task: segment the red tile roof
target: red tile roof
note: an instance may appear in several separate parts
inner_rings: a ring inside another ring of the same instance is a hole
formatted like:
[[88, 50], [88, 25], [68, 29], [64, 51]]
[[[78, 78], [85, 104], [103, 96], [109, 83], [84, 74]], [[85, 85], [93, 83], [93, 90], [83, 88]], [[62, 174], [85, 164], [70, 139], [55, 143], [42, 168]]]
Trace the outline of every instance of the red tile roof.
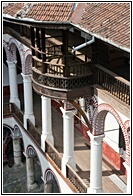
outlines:
[[58, 21], [63, 22], [70, 21], [78, 26], [82, 29], [86, 30], [91, 34], [112, 44], [123, 48], [127, 48], [129, 51], [130, 45], [130, 2], [124, 3], [79, 3], [73, 13], [72, 12], [74, 7], [74, 3], [8, 3], [8, 5], [3, 8], [3, 14], [8, 14], [12, 16], [16, 17], [20, 16], [20, 18], [31, 18], [38, 21], [53, 21], [57, 22]]
[[33, 6], [30, 10], [25, 16], [25, 17], [29, 18], [33, 18], [34, 20], [49, 21], [62, 21], [60, 22], [68, 21], [72, 11], [72, 9], [74, 5], [73, 3], [39, 3], [35, 5], [33, 5]]
[[[111, 43], [113, 43], [122, 47], [129, 48], [130, 48], [130, 3], [88, 3], [84, 4], [80, 2], [72, 15], [70, 19], [74, 24], [78, 24], [80, 27], [85, 29], [92, 34], [97, 36], [103, 39], [107, 40]], [[81, 11], [79, 15], [78, 16], [79, 10], [82, 10], [82, 14]]]
[[17, 12], [18, 12], [23, 8], [24, 4], [25, 3], [9, 3], [8, 5], [3, 7], [3, 14], [7, 14], [11, 16], [16, 17]]

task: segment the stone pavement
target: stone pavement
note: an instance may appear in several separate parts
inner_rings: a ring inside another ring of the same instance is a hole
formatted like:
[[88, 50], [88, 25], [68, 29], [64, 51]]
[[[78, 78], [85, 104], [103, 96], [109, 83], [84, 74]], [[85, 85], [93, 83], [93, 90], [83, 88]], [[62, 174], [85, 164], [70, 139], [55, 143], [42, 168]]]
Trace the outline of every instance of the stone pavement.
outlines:
[[3, 166], [3, 193], [43, 193], [44, 191], [44, 184], [42, 180], [40, 178], [39, 180], [40, 171], [40, 167], [39, 169], [38, 164], [35, 164], [36, 174], [35, 178], [37, 179], [36, 181], [39, 186], [39, 187], [32, 191], [28, 191], [27, 188], [27, 184], [26, 186], [27, 181], [26, 176], [26, 166], [25, 161], [23, 165], [21, 168], [18, 168], [14, 166], [11, 168], [9, 168], [7, 164]]

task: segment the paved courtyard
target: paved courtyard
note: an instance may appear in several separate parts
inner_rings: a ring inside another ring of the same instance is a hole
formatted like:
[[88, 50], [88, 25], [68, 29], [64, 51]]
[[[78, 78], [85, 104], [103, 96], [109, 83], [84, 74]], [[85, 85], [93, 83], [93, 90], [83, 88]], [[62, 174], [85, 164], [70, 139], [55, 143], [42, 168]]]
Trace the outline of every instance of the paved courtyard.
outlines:
[[25, 162], [24, 162], [22, 167], [20, 168], [15, 167], [9, 168], [7, 164], [3, 166], [3, 193], [43, 193], [44, 191], [44, 184], [40, 177], [40, 169], [37, 163], [35, 165], [35, 177], [36, 181], [39, 186], [35, 190], [31, 191], [28, 191], [27, 188], [27, 184], [26, 186], [27, 181], [26, 176], [26, 166]]

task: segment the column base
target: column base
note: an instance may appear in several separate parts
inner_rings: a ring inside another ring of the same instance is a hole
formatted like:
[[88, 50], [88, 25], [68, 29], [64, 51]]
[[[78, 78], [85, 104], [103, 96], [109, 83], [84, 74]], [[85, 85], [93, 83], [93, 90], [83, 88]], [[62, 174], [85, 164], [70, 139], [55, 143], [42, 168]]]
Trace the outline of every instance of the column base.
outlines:
[[92, 194], [97, 193], [103, 193], [105, 192], [101, 189], [103, 188], [93, 188], [89, 187], [87, 191], [87, 193], [94, 193]]
[[27, 187], [28, 191], [33, 190], [39, 187], [37, 183], [35, 183], [31, 185], [27, 185]]
[[54, 147], [54, 140], [53, 135], [50, 134], [46, 135], [42, 134], [41, 137], [41, 148], [45, 153], [45, 141], [48, 140]]
[[66, 164], [70, 165], [75, 172], [76, 170], [76, 165], [75, 161], [73, 157], [67, 157], [63, 155], [62, 162], [62, 172], [65, 177], [67, 177], [66, 174]]
[[9, 102], [12, 103], [14, 103], [20, 110], [20, 101], [18, 97], [11, 97]]
[[16, 168], [22, 168], [24, 164], [22, 162], [18, 164], [15, 163], [14, 166]]
[[24, 126], [27, 130], [27, 119], [29, 119], [35, 127], [35, 118], [34, 114], [24, 114]]

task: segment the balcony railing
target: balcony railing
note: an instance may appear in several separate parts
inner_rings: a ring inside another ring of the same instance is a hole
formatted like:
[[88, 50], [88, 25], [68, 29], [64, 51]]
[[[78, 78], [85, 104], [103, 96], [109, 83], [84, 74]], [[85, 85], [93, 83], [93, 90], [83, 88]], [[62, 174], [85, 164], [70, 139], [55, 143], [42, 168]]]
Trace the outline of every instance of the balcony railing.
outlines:
[[89, 85], [93, 85], [93, 77], [92, 73], [90, 73], [86, 76], [74, 77], [58, 77], [54, 75], [45, 74], [41, 74], [43, 73], [37, 69], [33, 67], [32, 70], [32, 74], [33, 80], [39, 84], [40, 85], [46, 86], [51, 88], [60, 89], [72, 89], [85, 86]]
[[95, 71], [96, 75], [95, 80], [96, 78], [96, 83], [106, 90], [119, 99], [129, 105], [130, 105], [130, 82], [129, 82], [126, 80], [120, 77], [114, 73], [99, 65], [95, 65], [96, 70]]
[[70, 165], [66, 165], [67, 173], [67, 177], [70, 181], [76, 188], [79, 193], [87, 193], [87, 186], [76, 172], [72, 169]]
[[23, 124], [23, 114], [19, 109], [14, 103], [10, 103], [8, 104], [4, 104], [3, 107], [3, 116], [5, 117], [11, 115], [13, 115], [19, 122], [19, 123]]
[[41, 134], [32, 123], [28, 118], [27, 120], [27, 129], [29, 134], [30, 132], [30, 136], [31, 136], [34, 141], [35, 139], [35, 143], [36, 141], [39, 145], [40, 147], [41, 143]]
[[46, 140], [45, 143], [45, 151], [56, 165], [61, 171], [61, 159], [62, 157], [61, 156], [55, 148], [51, 145], [49, 141]]

